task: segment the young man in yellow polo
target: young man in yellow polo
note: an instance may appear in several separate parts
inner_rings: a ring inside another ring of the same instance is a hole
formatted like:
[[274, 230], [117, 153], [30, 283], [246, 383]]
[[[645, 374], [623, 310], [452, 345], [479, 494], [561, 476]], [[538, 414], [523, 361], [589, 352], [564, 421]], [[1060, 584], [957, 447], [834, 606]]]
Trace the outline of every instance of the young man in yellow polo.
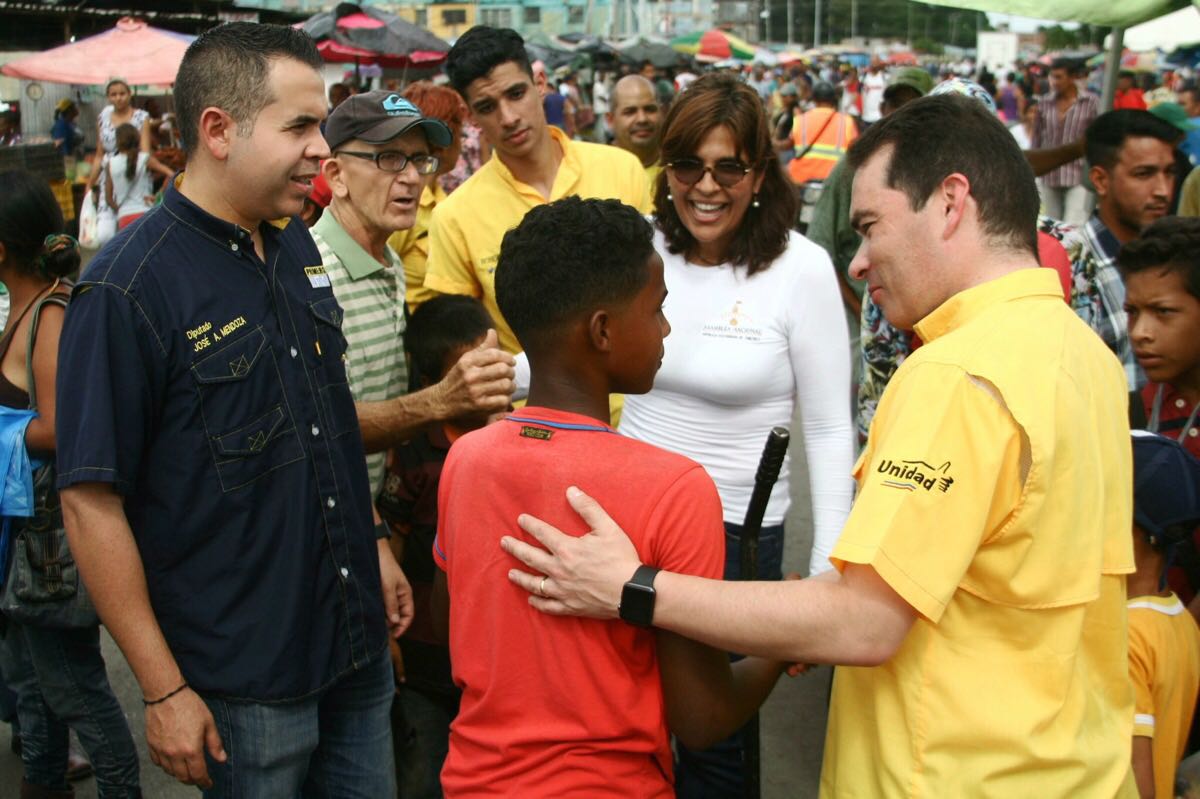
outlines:
[[1065, 305], [1056, 273], [1038, 268], [1035, 233], [1038, 199], [1032, 173], [1007, 130], [977, 102], [956, 95], [918, 99], [870, 128], [850, 153], [854, 177], [850, 217], [864, 240], [851, 267], [894, 325], [918, 330], [926, 344], [906, 360], [885, 391], [856, 471], [859, 494], [831, 558], [837, 570], [809, 580], [777, 583], [721, 583], [659, 571], [647, 595], [646, 580], [626, 585], [641, 564], [622, 533], [592, 500], [571, 489], [567, 498], [594, 530], [581, 538], [569, 537], [526, 515], [519, 524], [549, 551], [509, 536], [501, 544], [536, 573], [512, 569], [509, 578], [535, 595], [531, 603], [545, 612], [613, 618], [629, 603], [655, 625], [727, 650], [800, 662], [837, 664], [821, 782], [822, 797], [1136, 797], [1129, 757], [1134, 705], [1127, 669], [1125, 575], [1132, 571], [1131, 461], [1123, 370], [1105, 344]]
[[650, 211], [650, 193], [645, 171], [636, 157], [620, 148], [571, 140], [559, 130], [547, 125], [522, 38], [513, 30], [476, 26], [460, 37], [450, 51], [446, 66], [451, 83], [465, 99], [471, 116], [493, 146], [495, 156], [433, 211], [425, 287], [433, 292], [478, 296], [496, 323], [501, 346], [514, 354], [522, 349], [499, 310], [495, 299], [494, 274], [503, 234], [517, 225], [530, 208], [568, 196], [619, 200], [644, 212]]

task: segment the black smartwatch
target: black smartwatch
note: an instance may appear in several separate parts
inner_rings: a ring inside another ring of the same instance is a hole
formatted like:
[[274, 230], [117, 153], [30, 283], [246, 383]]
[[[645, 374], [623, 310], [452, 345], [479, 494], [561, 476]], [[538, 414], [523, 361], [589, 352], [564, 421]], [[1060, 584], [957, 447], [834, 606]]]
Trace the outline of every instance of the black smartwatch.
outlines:
[[385, 521], [380, 521], [374, 528], [376, 540], [391, 539], [391, 529], [389, 524]]
[[650, 627], [653, 621], [655, 598], [654, 580], [660, 569], [642, 564], [623, 588], [619, 608], [619, 616], [624, 622], [643, 627]]

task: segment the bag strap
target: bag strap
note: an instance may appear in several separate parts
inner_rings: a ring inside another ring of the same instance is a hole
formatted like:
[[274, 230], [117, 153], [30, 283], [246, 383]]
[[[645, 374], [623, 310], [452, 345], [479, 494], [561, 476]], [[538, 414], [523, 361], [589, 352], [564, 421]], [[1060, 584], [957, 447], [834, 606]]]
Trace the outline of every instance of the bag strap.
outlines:
[[36, 386], [33, 369], [33, 358], [34, 348], [41, 310], [48, 303], [59, 305], [66, 309], [70, 294], [59, 291], [55, 288], [48, 295], [37, 302], [33, 310], [28, 332], [26, 360], [26, 366], [29, 401], [29, 410], [37, 412], [36, 391]]
[[835, 110], [825, 121], [812, 141], [808, 143], [804, 150], [794, 157], [794, 160], [801, 160], [806, 157], [813, 148], [820, 140], [823, 134], [833, 120], [835, 116], [839, 116], [841, 113]]

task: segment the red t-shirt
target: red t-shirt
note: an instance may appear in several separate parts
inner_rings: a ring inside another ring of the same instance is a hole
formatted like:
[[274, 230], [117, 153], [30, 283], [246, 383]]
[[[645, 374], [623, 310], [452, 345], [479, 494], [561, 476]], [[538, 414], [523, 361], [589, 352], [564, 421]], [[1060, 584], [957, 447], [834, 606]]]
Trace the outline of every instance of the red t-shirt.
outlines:
[[596, 797], [674, 797], [671, 758], [654, 632], [621, 622], [547, 616], [528, 606], [527, 593], [507, 580], [508, 569], [521, 565], [500, 550], [499, 539], [506, 533], [536, 543], [516, 525], [517, 516], [528, 512], [575, 536], [589, 529], [567, 502], [564, 491], [573, 484], [597, 500], [632, 539], [643, 562], [676, 572], [719, 579], [723, 571], [724, 537], [720, 501], [713, 483], [701, 466], [683, 457], [621, 435], [590, 417], [527, 406], [501, 422], [463, 436], [453, 445], [443, 470], [439, 492], [439, 522], [433, 557], [447, 575], [450, 597], [450, 643], [453, 677], [463, 691], [459, 714], [453, 723], [441, 782], [445, 796]]

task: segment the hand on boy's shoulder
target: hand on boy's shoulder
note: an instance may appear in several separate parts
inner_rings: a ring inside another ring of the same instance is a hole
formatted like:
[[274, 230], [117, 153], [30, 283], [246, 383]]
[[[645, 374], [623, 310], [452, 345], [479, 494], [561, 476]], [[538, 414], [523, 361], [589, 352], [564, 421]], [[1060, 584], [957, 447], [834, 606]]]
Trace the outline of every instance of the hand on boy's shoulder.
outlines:
[[499, 348], [496, 330], [489, 330], [480, 346], [463, 354], [437, 386], [443, 414], [442, 418], [453, 418], [469, 414], [492, 414], [505, 411], [509, 407], [515, 387], [515, 360], [512, 355]]

